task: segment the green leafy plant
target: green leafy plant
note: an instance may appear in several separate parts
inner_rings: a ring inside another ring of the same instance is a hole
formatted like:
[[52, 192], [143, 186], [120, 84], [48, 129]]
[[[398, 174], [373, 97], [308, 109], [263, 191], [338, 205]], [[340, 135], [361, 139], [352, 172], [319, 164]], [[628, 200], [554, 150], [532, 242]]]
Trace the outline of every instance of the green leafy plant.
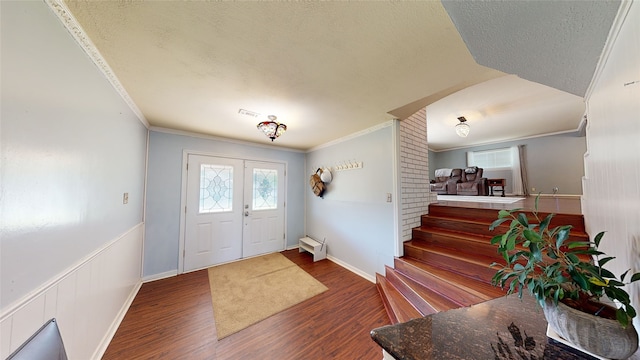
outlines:
[[[579, 310], [615, 319], [625, 328], [636, 315], [636, 311], [631, 304], [629, 294], [622, 288], [627, 284], [640, 280], [640, 272], [632, 275], [628, 283], [624, 282], [630, 270], [622, 274], [619, 279], [603, 266], [613, 259], [597, 249], [605, 233], [601, 232], [591, 241], [570, 241], [571, 224], [549, 228], [554, 214], [547, 215], [543, 220], [538, 212], [538, 198], [536, 198], [533, 214], [535, 222], [531, 223], [526, 215], [519, 209], [500, 211], [498, 217], [490, 227], [492, 231], [505, 222], [511, 220], [508, 231], [492, 238], [491, 243], [496, 245], [506, 264], [492, 263], [491, 267], [498, 270], [492, 279], [492, 283], [503, 288], [507, 287], [507, 294], [517, 293], [521, 298], [524, 288], [528, 290], [543, 307], [546, 301], [551, 301], [556, 305], [560, 301]], [[598, 302], [604, 295], [620, 304], [619, 309], [614, 309]], [[613, 313], [607, 316], [603, 310], [607, 308]]]

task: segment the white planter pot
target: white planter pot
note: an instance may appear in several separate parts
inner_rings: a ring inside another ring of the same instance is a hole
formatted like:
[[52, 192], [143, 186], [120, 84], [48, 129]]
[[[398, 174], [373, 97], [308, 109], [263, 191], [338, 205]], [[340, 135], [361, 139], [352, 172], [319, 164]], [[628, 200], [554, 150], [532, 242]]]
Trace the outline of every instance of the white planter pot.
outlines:
[[617, 320], [606, 319], [583, 312], [570, 307], [560, 302], [555, 306], [551, 301], [545, 303], [544, 312], [547, 321], [554, 331], [563, 338], [576, 346], [596, 355], [611, 359], [626, 359], [636, 352], [638, 348], [638, 335], [632, 323], [624, 329]]

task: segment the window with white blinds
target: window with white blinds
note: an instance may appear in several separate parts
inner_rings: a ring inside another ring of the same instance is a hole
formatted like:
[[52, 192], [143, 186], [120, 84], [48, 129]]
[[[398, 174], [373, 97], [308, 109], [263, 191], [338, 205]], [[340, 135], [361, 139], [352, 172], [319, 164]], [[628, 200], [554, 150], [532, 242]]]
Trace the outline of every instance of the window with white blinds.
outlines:
[[512, 150], [509, 148], [498, 149], [479, 151], [467, 152], [467, 166], [476, 166], [485, 169], [500, 169], [511, 168], [513, 164], [512, 157]]

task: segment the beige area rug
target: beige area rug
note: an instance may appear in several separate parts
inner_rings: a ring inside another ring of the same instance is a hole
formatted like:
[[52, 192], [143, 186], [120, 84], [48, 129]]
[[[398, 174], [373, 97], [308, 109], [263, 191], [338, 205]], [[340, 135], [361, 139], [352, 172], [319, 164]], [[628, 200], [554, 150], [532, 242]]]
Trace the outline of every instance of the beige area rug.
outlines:
[[487, 203], [514, 203], [521, 200], [523, 200], [526, 198], [518, 197], [512, 197], [490, 196], [469, 196], [447, 195], [438, 195], [437, 200], [450, 201], [478, 202]]
[[217, 334], [218, 340], [226, 337], [292, 306], [293, 306], [329, 289], [280, 253], [275, 253], [209, 268], [208, 272]]

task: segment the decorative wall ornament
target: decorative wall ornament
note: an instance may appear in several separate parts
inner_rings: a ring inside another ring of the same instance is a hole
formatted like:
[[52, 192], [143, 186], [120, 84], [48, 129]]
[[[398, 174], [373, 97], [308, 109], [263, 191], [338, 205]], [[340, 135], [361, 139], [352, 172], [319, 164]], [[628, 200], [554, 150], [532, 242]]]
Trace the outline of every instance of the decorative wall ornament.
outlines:
[[82, 28], [66, 5], [62, 0], [45, 0], [45, 2], [56, 15], [76, 41], [107, 79], [142, 123], [148, 128], [150, 127], [149, 123], [141, 111], [133, 101], [101, 54]]
[[321, 172], [320, 177], [323, 183], [328, 184], [332, 181], [332, 174], [329, 168], [323, 167]]
[[323, 181], [322, 181], [319, 173], [321, 173], [323, 169], [318, 168], [315, 173], [311, 175], [310, 180], [310, 186], [312, 190], [313, 193], [317, 196], [322, 198], [325, 191], [326, 190], [326, 186]]

